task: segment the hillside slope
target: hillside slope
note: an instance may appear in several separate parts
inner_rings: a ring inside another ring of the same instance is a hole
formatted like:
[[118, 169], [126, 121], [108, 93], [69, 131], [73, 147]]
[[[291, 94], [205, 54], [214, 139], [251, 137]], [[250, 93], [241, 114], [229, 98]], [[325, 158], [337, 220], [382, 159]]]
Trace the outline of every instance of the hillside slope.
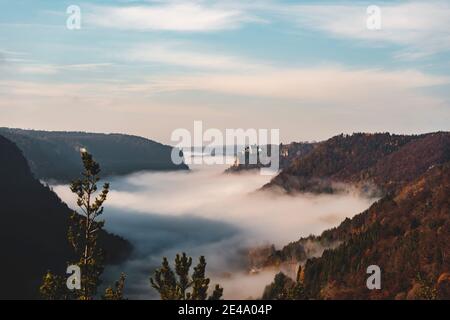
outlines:
[[[65, 271], [66, 262], [72, 259], [72, 250], [69, 246], [67, 239], [68, 220], [71, 210], [60, 200], [56, 194], [36, 180], [30, 171], [26, 160], [15, 144], [0, 135], [0, 201], [1, 205], [0, 214], [0, 251], [2, 256], [0, 266], [0, 273], [2, 277], [0, 288], [0, 299], [28, 299], [37, 297], [39, 286], [46, 271], [50, 269], [54, 272], [60, 273]], [[112, 263], [122, 261], [131, 251], [130, 243], [119, 237], [102, 231], [98, 240], [107, 253], [107, 262]]]
[[[428, 299], [433, 298], [450, 299], [450, 161], [445, 164], [433, 166], [418, 178], [400, 188], [393, 194], [388, 195], [375, 203], [367, 210], [351, 219], [346, 219], [339, 227], [323, 232], [321, 236], [297, 241], [272, 254], [267, 263], [279, 263], [283, 261], [304, 259], [306, 250], [305, 244], [308, 240], [325, 245], [338, 244], [337, 248], [325, 250], [321, 257], [308, 259], [299, 275], [299, 280], [303, 285], [307, 298], [332, 299]], [[370, 265], [378, 265], [382, 270], [381, 290], [368, 290], [366, 286], [366, 268]], [[264, 294], [271, 297], [270, 288]]]
[[446, 131], [421, 135], [392, 135], [388, 133], [373, 134], [359, 133], [351, 135], [339, 135], [321, 143], [310, 153], [304, 157], [296, 159], [268, 184], [263, 189], [280, 188], [289, 192], [334, 192], [344, 188], [343, 184], [351, 184], [359, 186], [364, 190], [369, 191], [375, 188], [381, 190], [381, 194], [392, 192], [420, 176], [430, 167], [444, 163], [450, 160], [450, 134]]
[[141, 137], [118, 134], [104, 134], [77, 132], [54, 132], [0, 128], [0, 134], [12, 141], [21, 149], [30, 166], [31, 170], [38, 179], [48, 180], [52, 179], [67, 182], [78, 176], [82, 169], [79, 159], [79, 148], [85, 148], [94, 155], [102, 166], [103, 175], [127, 174], [135, 171], [148, 170], [185, 170], [189, 168], [185, 165], [174, 165], [171, 160], [172, 147], [155, 142]]

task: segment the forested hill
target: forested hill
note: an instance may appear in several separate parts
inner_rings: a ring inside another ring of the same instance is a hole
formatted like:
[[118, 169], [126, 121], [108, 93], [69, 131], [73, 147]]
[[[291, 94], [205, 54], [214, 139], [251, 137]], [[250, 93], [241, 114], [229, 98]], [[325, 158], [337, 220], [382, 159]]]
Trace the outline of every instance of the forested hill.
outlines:
[[[417, 179], [401, 188], [394, 194], [386, 196], [374, 204], [367, 210], [351, 219], [346, 219], [340, 226], [323, 232], [321, 236], [305, 238], [289, 244], [281, 250], [273, 253], [266, 264], [278, 264], [284, 261], [300, 261], [307, 257], [307, 244], [312, 242], [325, 247], [335, 243], [334, 249], [326, 249], [320, 258], [309, 258], [298, 277], [303, 289], [300, 296], [293, 296], [289, 298], [340, 299], [450, 299], [450, 162], [443, 165], [434, 166]], [[378, 265], [381, 269], [381, 290], [368, 290], [366, 286], [367, 273], [366, 268], [370, 265]], [[285, 277], [278, 276], [278, 286], [273, 284], [266, 289], [265, 296], [271, 298], [280, 294], [275, 287], [294, 286], [294, 282]]]
[[[34, 178], [22, 153], [14, 143], [0, 136], [0, 201], [1, 205], [0, 214], [0, 250], [1, 254], [0, 273], [2, 275], [0, 289], [0, 299], [23, 299], [36, 298], [44, 274], [49, 270], [58, 273], [65, 273], [66, 263], [72, 259], [72, 250], [69, 246], [67, 235], [69, 216], [72, 211], [59, 199], [57, 195]], [[102, 231], [99, 236], [99, 243], [105, 249], [108, 263], [124, 260], [131, 251], [131, 246], [127, 241], [117, 236]]]
[[281, 188], [289, 192], [334, 192], [343, 187], [341, 183], [358, 185], [364, 189], [368, 189], [374, 186], [386, 194], [394, 191], [420, 176], [430, 167], [444, 163], [450, 160], [450, 132], [438, 132], [420, 135], [394, 135], [387, 133], [374, 134], [360, 133], [349, 135], [339, 135], [320, 143], [308, 154], [304, 157], [295, 159], [277, 176], [268, 184], [263, 189]]
[[105, 134], [78, 132], [55, 132], [0, 128], [0, 134], [12, 141], [21, 149], [30, 166], [31, 170], [38, 179], [63, 181], [67, 182], [78, 176], [82, 169], [79, 159], [79, 148], [85, 148], [92, 153], [102, 166], [104, 176], [129, 173], [144, 170], [184, 170], [189, 168], [185, 165], [175, 165], [171, 160], [172, 147], [158, 143], [154, 141], [140, 137], [120, 134]]

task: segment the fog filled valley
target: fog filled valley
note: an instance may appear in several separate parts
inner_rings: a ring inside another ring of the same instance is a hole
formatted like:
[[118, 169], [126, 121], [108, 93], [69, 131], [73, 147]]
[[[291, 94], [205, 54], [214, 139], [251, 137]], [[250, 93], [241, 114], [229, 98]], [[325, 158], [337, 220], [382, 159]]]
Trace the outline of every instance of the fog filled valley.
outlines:
[[[158, 299], [157, 292], [150, 287], [149, 278], [164, 256], [172, 263], [176, 253], [185, 252], [196, 260], [202, 254], [207, 260], [207, 276], [211, 278], [211, 284], [219, 283], [224, 289], [224, 299], [260, 298], [265, 287], [279, 270], [275, 267], [249, 273], [248, 249], [273, 244], [278, 248], [311, 234], [319, 234], [326, 229], [339, 225], [343, 220], [367, 209], [377, 199], [365, 197], [353, 192], [338, 195], [280, 194], [269, 191], [258, 191], [262, 186], [270, 181], [271, 177], [252, 172], [243, 172], [239, 174], [224, 174], [227, 165], [192, 165], [190, 171], [161, 172], [144, 171], [124, 176], [108, 178], [111, 188], [103, 217], [106, 229], [129, 240], [134, 248], [131, 257], [119, 265], [107, 266], [104, 277], [105, 283], [111, 283], [123, 271], [127, 276], [125, 295], [132, 299]], [[72, 208], [76, 208], [75, 199], [67, 184], [52, 185], [53, 190]]]
[[311, 300], [314, 313], [333, 309], [316, 307], [317, 300], [450, 300], [450, 18], [450, 0], [358, 2], [354, 1], [274, 0], [252, 1], [194, 0], [88, 0], [77, 3], [43, 0], [4, 1], [0, 13], [0, 247], [0, 300], [149, 300], [155, 314], [196, 318], [233, 315], [234, 307], [273, 306], [273, 313], [252, 312], [258, 318], [287, 318], [276, 313], [298, 314]]
[[[80, 251], [73, 240], [97, 232], [93, 241], [98, 242], [100, 269], [106, 268], [104, 273], [87, 272], [89, 276], [97, 274], [104, 280], [95, 282], [98, 290], [89, 294], [89, 298], [103, 298], [123, 271], [126, 277], [120, 299], [166, 299], [159, 286], [150, 286], [149, 277], [157, 277], [164, 256], [173, 265], [176, 254], [185, 252], [192, 257], [194, 266], [202, 255], [206, 258], [210, 294], [214, 294], [216, 282], [222, 286], [225, 299], [394, 299], [445, 299], [450, 296], [449, 251], [450, 133], [440, 132], [418, 135], [396, 135], [387, 133], [340, 135], [310, 146], [306, 143], [295, 143], [283, 146], [281, 171], [275, 176], [261, 175], [255, 166], [231, 161], [234, 165], [207, 165], [210, 155], [201, 163], [168, 171], [149, 169], [139, 156], [151, 157], [151, 152], [140, 153], [140, 146], [154, 146], [153, 141], [119, 135], [31, 132], [14, 131], [14, 138], [22, 147], [0, 136], [0, 188], [6, 213], [1, 226], [1, 248], [6, 258], [0, 271], [11, 275], [0, 289], [0, 298], [28, 298], [69, 299], [64, 274], [68, 263], [75, 262]], [[75, 162], [81, 156], [86, 171], [70, 185], [48, 160], [55, 154], [59, 154], [62, 160]], [[383, 269], [383, 290], [368, 290], [366, 283], [367, 268], [374, 264]], [[110, 161], [109, 170], [101, 171], [89, 152], [99, 156], [124, 159], [118, 162]], [[106, 222], [106, 226], [83, 232], [87, 220], [92, 221], [93, 212]], [[157, 145], [161, 156], [168, 161], [168, 147]], [[42, 168], [47, 168], [53, 179], [45, 179]], [[107, 148], [94, 148], [100, 140], [107, 144]], [[203, 261], [197, 274], [204, 277]], [[284, 157], [285, 151], [294, 157]], [[80, 191], [81, 183], [88, 187]]]

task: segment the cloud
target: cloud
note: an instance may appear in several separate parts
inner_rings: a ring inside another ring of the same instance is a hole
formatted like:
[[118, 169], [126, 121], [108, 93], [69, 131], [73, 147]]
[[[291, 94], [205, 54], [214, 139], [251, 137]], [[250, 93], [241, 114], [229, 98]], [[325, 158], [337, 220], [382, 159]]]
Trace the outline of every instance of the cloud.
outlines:
[[30, 74], [49, 74], [47, 75], [57, 74], [61, 72], [69, 71], [85, 71], [94, 70], [99, 68], [111, 66], [111, 63], [91, 63], [79, 64], [59, 65], [49, 64], [29, 63], [17, 65], [13, 67], [15, 71], [19, 73]]
[[34, 64], [23, 64], [21, 65], [16, 67], [15, 69], [18, 73], [25, 74], [41, 74], [41, 75], [45, 74], [49, 75], [52, 74], [56, 74], [59, 72], [58, 68], [54, 68], [56, 67], [52, 65]]
[[[249, 243], [265, 243], [269, 241], [280, 246], [298, 237], [320, 232], [349, 216], [365, 209], [373, 199], [362, 198], [355, 194], [339, 196], [311, 196], [305, 195], [297, 197], [253, 192], [269, 181], [270, 177], [252, 173], [237, 175], [228, 175], [222, 174], [228, 165], [217, 165], [199, 169], [199, 166], [192, 165], [193, 172], [141, 173], [111, 179], [112, 188], [107, 206], [121, 212], [129, 210], [143, 215], [157, 213], [167, 218], [181, 217], [206, 219], [234, 226], [246, 232]], [[66, 186], [56, 186], [55, 191], [71, 205], [75, 206], [72, 195]], [[330, 219], [331, 214], [336, 219]], [[280, 219], [282, 213], [284, 218]]]
[[8, 50], [4, 50], [0, 49], [0, 67], [4, 69], [9, 67], [11, 65], [17, 63], [27, 63], [31, 61], [33, 60], [28, 59], [29, 54], [25, 52], [12, 51]]
[[282, 6], [273, 7], [274, 11], [281, 13], [296, 23], [299, 27], [319, 30], [336, 37], [361, 40], [369, 44], [377, 45], [381, 43], [399, 45], [403, 47], [395, 56], [404, 59], [415, 59], [450, 50], [450, 3], [441, 1], [431, 1], [429, 2], [410, 2], [399, 4], [380, 4], [381, 14], [381, 30], [370, 30], [366, 28], [367, 15], [366, 11], [367, 7], [361, 4], [355, 5], [302, 5], [286, 7]]
[[151, 5], [129, 6], [115, 7], [109, 6], [95, 6], [87, 16], [88, 23], [96, 26], [103, 27], [127, 30], [149, 31], [153, 30], [176, 31], [188, 31], [193, 32], [212, 31], [228, 29], [234, 29], [240, 27], [243, 23], [258, 20], [240, 9], [234, 9], [217, 5], [207, 5], [203, 2], [199, 1], [176, 1], [178, 2], [159, 3], [157, 2]]
[[[267, 65], [249, 65], [249, 70], [236, 70], [240, 65], [243, 69], [247, 64], [238, 60], [216, 58], [210, 54], [209, 60], [202, 62], [192, 62], [193, 65], [201, 65], [206, 68], [229, 68], [231, 71], [213, 72], [196, 72], [189, 75], [166, 75], [144, 76], [140, 79], [132, 81], [68, 83], [60, 83], [2, 80], [1, 85], [8, 88], [10, 93], [26, 95], [40, 95], [59, 96], [69, 89], [73, 93], [84, 95], [88, 94], [107, 95], [123, 95], [139, 93], [154, 94], [164, 92], [202, 91], [233, 95], [286, 99], [293, 99], [310, 103], [363, 103], [367, 104], [374, 100], [381, 101], [391, 100], [395, 97], [398, 103], [406, 101], [401, 97], [416, 96], [423, 96], [417, 91], [424, 88], [449, 84], [450, 77], [424, 73], [413, 69], [400, 70], [368, 69], [356, 69], [337, 66], [329, 66], [309, 68], [294, 68], [290, 69], [271, 67]], [[83, 70], [105, 66], [109, 64], [88, 64], [84, 65], [49, 66], [49, 70]], [[158, 54], [150, 55], [149, 59], [160, 60], [165, 59]], [[166, 62], [176, 64], [175, 58], [177, 53], [171, 57], [167, 57]]]
[[[41, 62], [31, 58], [31, 54], [26, 52], [20, 52], [0, 49], [0, 67], [3, 69], [4, 73], [19, 74], [54, 75], [63, 72], [70, 71], [68, 72], [77, 71], [86, 71], [95, 70], [100, 68], [112, 66], [112, 63], [107, 63], [103, 62], [99, 63], [90, 63], [68, 64], [59, 64], [41, 63]], [[3, 77], [8, 78], [9, 76]]]
[[[38, 81], [0, 80], [0, 107], [4, 123], [12, 126], [58, 130], [65, 129], [116, 132], [122, 131], [161, 140], [169, 144], [172, 129], [190, 126], [194, 120], [202, 120], [213, 128], [281, 128], [282, 140], [323, 139], [339, 133], [386, 131], [401, 133], [417, 133], [448, 129], [449, 109], [445, 95], [431, 94], [449, 83], [450, 78], [412, 70], [356, 69], [334, 66], [288, 69], [272, 67], [257, 68], [250, 69], [228, 70], [205, 68], [204, 72], [197, 72], [186, 75], [150, 75], [127, 81], [115, 79], [74, 82], [56, 82], [49, 79]], [[103, 117], [107, 113], [109, 118], [99, 124], [95, 117]], [[89, 119], [83, 118], [81, 108], [92, 115]]]
[[173, 91], [202, 91], [241, 96], [260, 97], [296, 100], [305, 104], [315, 105], [324, 103], [337, 106], [350, 105], [358, 105], [362, 108], [369, 108], [375, 105], [403, 105], [408, 104], [419, 105], [424, 101], [424, 97], [431, 99], [436, 103], [438, 99], [421, 94], [417, 90], [423, 88], [447, 84], [450, 82], [450, 77], [431, 75], [414, 70], [389, 71], [380, 69], [348, 69], [341, 67], [319, 67], [315, 68], [280, 69], [275, 68], [249, 72], [210, 73], [185, 76], [163, 76], [156, 78], [149, 78], [146, 83], [141, 84], [141, 90], [146, 90], [158, 92]]
[[139, 45], [131, 49], [124, 54], [127, 60], [141, 62], [151, 62], [161, 64], [200, 69], [238, 70], [242, 70], [257, 69], [265, 67], [262, 63], [259, 64], [254, 61], [231, 55], [217, 54], [186, 48], [193, 45], [179, 42], [158, 42], [160, 43]]

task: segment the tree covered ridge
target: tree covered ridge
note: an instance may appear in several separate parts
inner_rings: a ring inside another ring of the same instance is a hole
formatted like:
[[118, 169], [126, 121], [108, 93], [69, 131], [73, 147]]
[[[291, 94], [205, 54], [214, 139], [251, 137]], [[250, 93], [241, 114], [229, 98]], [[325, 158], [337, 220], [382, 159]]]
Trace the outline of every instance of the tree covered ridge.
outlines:
[[68, 182], [76, 178], [83, 168], [79, 160], [79, 151], [83, 148], [96, 154], [96, 158], [102, 165], [103, 175], [108, 176], [118, 174], [125, 174], [137, 171], [148, 170], [185, 170], [189, 168], [185, 165], [174, 165], [171, 159], [172, 147], [141, 137], [121, 134], [106, 134], [79, 132], [59, 132], [0, 128], [0, 134], [12, 141], [21, 149], [33, 173], [38, 179], [53, 180]]
[[[450, 299], [450, 162], [430, 168], [423, 175], [394, 193], [389, 194], [375, 203], [370, 208], [351, 219], [347, 219], [338, 227], [325, 231], [318, 237], [312, 239], [321, 243], [331, 243], [337, 241], [341, 243], [336, 249], [326, 249], [321, 257], [308, 259], [299, 272], [298, 282], [290, 282], [279, 276], [272, 285], [275, 289], [267, 288], [265, 295], [270, 296], [282, 293], [291, 298], [352, 299]], [[382, 273], [382, 290], [368, 290], [366, 286], [366, 268], [373, 264], [380, 266]], [[284, 259], [292, 259], [297, 257], [282, 254], [302, 251], [302, 245], [306, 239], [302, 239], [288, 245], [270, 258], [279, 262]], [[305, 294], [301, 296], [289, 295], [286, 290], [291, 290], [295, 286], [300, 286]]]
[[340, 183], [357, 185], [363, 189], [369, 191], [374, 187], [380, 190], [382, 195], [394, 191], [423, 174], [429, 167], [450, 161], [450, 132], [438, 132], [421, 135], [395, 135], [387, 133], [370, 134], [366, 133], [356, 133], [352, 135], [339, 135], [318, 144], [316, 148], [304, 157], [296, 159], [268, 184], [264, 187], [265, 189], [279, 187], [289, 192], [314, 192], [319, 193], [326, 192], [330, 193], [339, 190]]

